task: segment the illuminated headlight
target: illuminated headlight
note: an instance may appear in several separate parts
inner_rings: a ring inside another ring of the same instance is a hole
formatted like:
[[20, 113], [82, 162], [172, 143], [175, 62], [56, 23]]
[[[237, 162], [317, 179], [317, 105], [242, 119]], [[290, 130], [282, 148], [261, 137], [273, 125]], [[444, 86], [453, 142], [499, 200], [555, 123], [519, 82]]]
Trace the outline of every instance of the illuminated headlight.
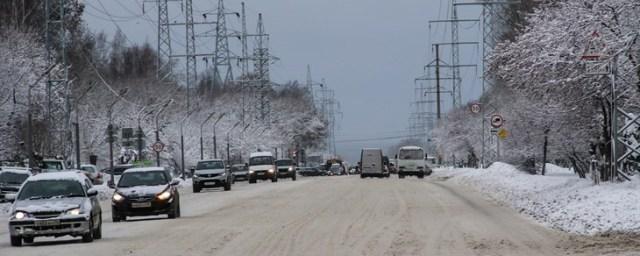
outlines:
[[289, 167], [288, 171], [289, 169], [289, 171], [293, 171], [293, 167]]
[[199, 177], [198, 174], [193, 174], [193, 178], [198, 178]]
[[171, 197], [171, 193], [169, 191], [165, 191], [157, 195], [157, 198], [160, 200], [167, 200]]
[[123, 196], [118, 193], [114, 193], [113, 198], [112, 196], [113, 201], [118, 202], [120, 202], [124, 200], [124, 196]]
[[24, 218], [28, 217], [28, 214], [24, 212], [19, 211], [14, 214], [14, 218], [18, 220], [24, 219]]
[[72, 209], [65, 212], [66, 215], [80, 215], [81, 213], [81, 212], [80, 208], [74, 208], [76, 209]]
[[253, 174], [254, 172], [254, 170], [249, 170], [249, 174]]
[[227, 174], [228, 173], [224, 172], [219, 175], [221, 176], [226, 176]]
[[274, 173], [274, 169], [269, 169], [268, 172], [270, 173]]

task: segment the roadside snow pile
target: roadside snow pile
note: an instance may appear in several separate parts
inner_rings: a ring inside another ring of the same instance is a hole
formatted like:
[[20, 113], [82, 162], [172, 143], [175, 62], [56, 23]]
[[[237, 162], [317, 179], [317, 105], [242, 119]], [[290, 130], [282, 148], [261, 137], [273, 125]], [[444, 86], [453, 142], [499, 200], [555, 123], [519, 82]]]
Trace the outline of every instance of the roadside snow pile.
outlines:
[[493, 199], [506, 204], [533, 218], [544, 225], [567, 232], [590, 235], [612, 233], [640, 233], [640, 179], [636, 178], [632, 181], [618, 184], [602, 183], [598, 186], [594, 186], [591, 180], [578, 178], [571, 170], [552, 165], [547, 165], [548, 172], [546, 176], [528, 174], [518, 170], [513, 166], [502, 163], [496, 163], [486, 170], [468, 169], [442, 169], [438, 175], [448, 177], [453, 182], [469, 186]]
[[7, 216], [9, 215], [9, 211], [11, 207], [12, 204], [10, 203], [0, 203], [0, 216]]

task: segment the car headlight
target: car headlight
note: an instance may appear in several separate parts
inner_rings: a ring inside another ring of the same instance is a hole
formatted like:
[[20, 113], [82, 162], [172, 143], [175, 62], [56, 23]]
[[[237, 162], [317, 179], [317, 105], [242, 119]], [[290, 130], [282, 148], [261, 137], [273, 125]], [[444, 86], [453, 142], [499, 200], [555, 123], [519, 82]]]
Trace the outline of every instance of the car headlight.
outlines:
[[227, 174], [228, 173], [224, 172], [219, 175], [221, 176], [226, 176]]
[[293, 171], [293, 167], [289, 167], [289, 171]]
[[274, 173], [274, 169], [269, 169], [268, 172], [270, 173]]
[[249, 174], [253, 174], [255, 172], [253, 170], [249, 170]]
[[123, 201], [125, 197], [121, 195], [118, 193], [114, 193], [113, 198], [112, 196], [113, 201], [118, 202], [119, 202]]
[[165, 191], [157, 195], [157, 197], [159, 200], [163, 200], [163, 201], [168, 199], [172, 196], [171, 195], [170, 191], [166, 190], [168, 191]]
[[67, 215], [80, 215], [81, 213], [81, 209], [79, 208], [76, 208], [68, 210], [64, 213]]
[[193, 174], [193, 178], [198, 178], [199, 177], [198, 174]]
[[18, 220], [21, 220], [27, 217], [28, 217], [28, 213], [20, 211], [19, 211], [14, 214], [14, 218]]

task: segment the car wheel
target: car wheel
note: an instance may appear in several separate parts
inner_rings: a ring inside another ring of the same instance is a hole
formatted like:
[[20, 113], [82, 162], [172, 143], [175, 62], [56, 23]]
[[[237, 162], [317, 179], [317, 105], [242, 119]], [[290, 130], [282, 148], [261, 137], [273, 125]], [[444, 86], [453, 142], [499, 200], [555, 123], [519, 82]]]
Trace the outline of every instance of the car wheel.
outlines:
[[90, 221], [89, 224], [89, 230], [86, 234], [82, 235], [82, 242], [86, 243], [93, 242], [94, 239], [93, 234], [93, 221]]
[[258, 181], [254, 178], [249, 178], [249, 183], [252, 184], [256, 183]]
[[276, 177], [274, 178], [272, 178], [271, 181], [275, 183], [276, 182], [278, 182], [278, 178]]
[[168, 214], [168, 218], [170, 219], [174, 219], [176, 218], [178, 214], [179, 208], [177, 207], [180, 207], [176, 204], [173, 208]]
[[34, 237], [24, 237], [23, 239], [24, 243], [29, 243], [29, 244], [34, 242]]
[[365, 177], [366, 176], [362, 174], [360, 175], [361, 179], [364, 179]]
[[[101, 239], [102, 237], [102, 223], [101, 221], [99, 225], [96, 230], [95, 228], [93, 235], [93, 238], [97, 239]], [[101, 220], [101, 216], [100, 214], [100, 218]]]
[[225, 191], [230, 191], [231, 189], [231, 183], [227, 181], [226, 183], [225, 181], [224, 190]]
[[295, 181], [296, 181], [297, 177], [297, 176], [295, 173], [292, 177], [292, 180]]
[[421, 179], [425, 178], [424, 177], [424, 173], [422, 174], [418, 174], [418, 178]]
[[177, 217], [180, 218], [181, 216], [181, 208], [180, 204], [178, 204]]
[[199, 193], [201, 190], [201, 186], [200, 188], [199, 184], [193, 184], [193, 193]]
[[399, 179], [404, 179], [405, 177], [405, 175], [401, 174], [398, 175]]
[[22, 245], [22, 238], [19, 236], [12, 236], [10, 237], [11, 245], [17, 247], [23, 246]]

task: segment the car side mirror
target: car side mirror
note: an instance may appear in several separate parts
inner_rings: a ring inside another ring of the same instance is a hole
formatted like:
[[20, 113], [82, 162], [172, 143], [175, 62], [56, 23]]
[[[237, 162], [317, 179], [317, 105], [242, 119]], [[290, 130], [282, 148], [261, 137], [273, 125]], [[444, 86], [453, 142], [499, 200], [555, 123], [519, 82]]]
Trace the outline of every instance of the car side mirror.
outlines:
[[16, 194], [6, 194], [5, 197], [6, 200], [12, 203], [16, 201], [15, 200], [17, 196]]
[[171, 181], [170, 184], [172, 186], [176, 186], [180, 184], [180, 180], [176, 179], [175, 179]]
[[92, 188], [87, 191], [87, 196], [90, 197], [94, 197], [98, 195], [98, 191], [96, 189]]
[[396, 159], [398, 159], [398, 155], [396, 153], [395, 158]]
[[107, 186], [112, 189], [115, 189], [116, 186], [113, 180], [109, 180], [107, 183]]

